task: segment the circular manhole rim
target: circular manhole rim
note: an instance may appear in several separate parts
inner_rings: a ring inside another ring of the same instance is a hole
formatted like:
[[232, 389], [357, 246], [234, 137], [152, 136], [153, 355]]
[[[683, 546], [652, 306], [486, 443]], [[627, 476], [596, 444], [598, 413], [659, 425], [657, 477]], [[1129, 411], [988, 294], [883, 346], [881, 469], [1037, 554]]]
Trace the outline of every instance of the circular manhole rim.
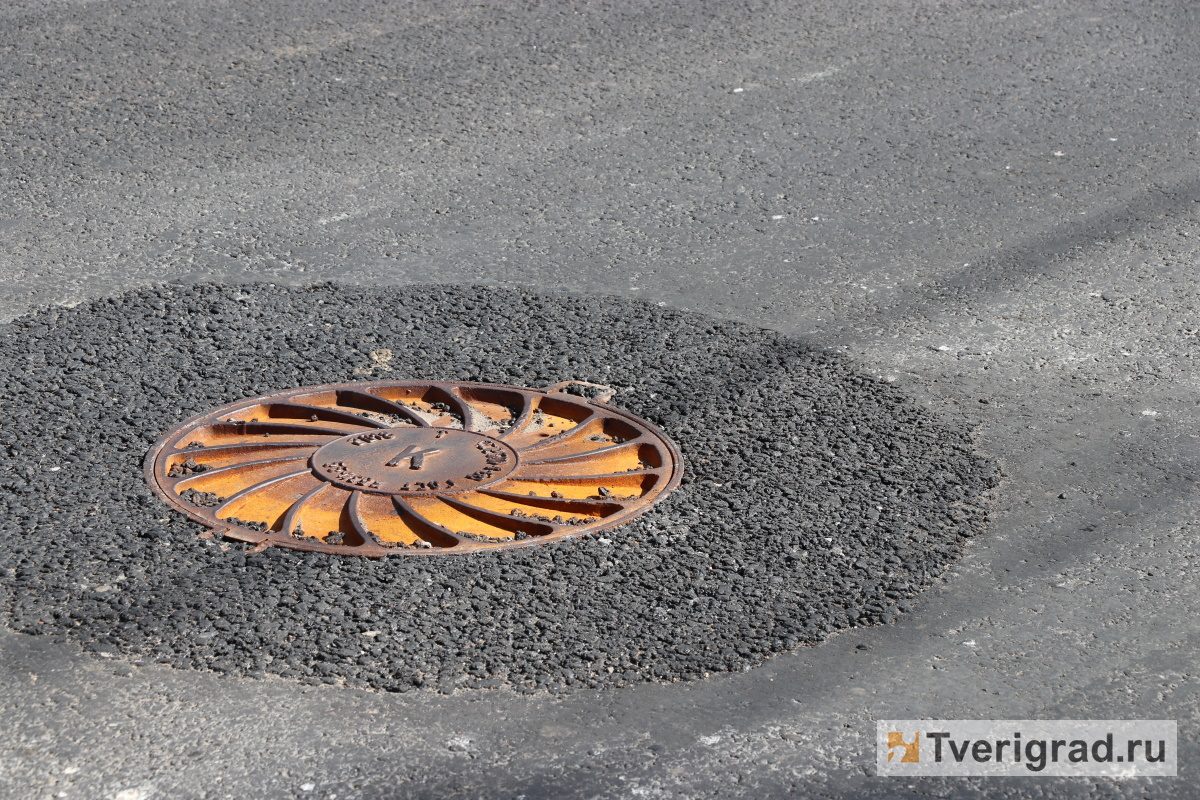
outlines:
[[[609, 387], [583, 380], [563, 380], [540, 388], [477, 381], [411, 379], [351, 381], [298, 386], [246, 397], [193, 415], [169, 427], [153, 444], [143, 460], [143, 477], [153, 493], [168, 507], [205, 526], [212, 534], [256, 545], [256, 550], [271, 547], [344, 556], [349, 555], [370, 558], [399, 556], [439, 557], [501, 552], [559, 542], [613, 529], [628, 524], [641, 517], [669, 496], [681, 483], [684, 473], [684, 458], [678, 446], [658, 425], [608, 402], [616, 392]], [[159, 460], [169, 444], [180, 439], [199, 424], [250, 405], [300, 395], [327, 391], [356, 390], [372, 387], [407, 387], [411, 386], [437, 388], [447, 392], [456, 387], [508, 391], [531, 395], [564, 397], [581, 406], [588, 406], [644, 429], [664, 451], [668, 459], [662, 469], [666, 478], [654, 487], [652, 499], [613, 514], [612, 518], [543, 535], [496, 544], [465, 540], [452, 547], [385, 547], [367, 544], [356, 546], [325, 543], [318, 539], [295, 538], [285, 532], [270, 530], [262, 532], [214, 520], [167, 489], [159, 480]], [[565, 391], [569, 386], [582, 386], [604, 390], [595, 399]]]

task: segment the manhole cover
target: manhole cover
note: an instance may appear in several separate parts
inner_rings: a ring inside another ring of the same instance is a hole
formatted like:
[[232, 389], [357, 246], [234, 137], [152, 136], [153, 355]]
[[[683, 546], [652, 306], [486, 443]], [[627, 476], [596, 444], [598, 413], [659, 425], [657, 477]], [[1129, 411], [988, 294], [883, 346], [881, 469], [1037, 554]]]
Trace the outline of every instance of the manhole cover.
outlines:
[[651, 424], [602, 402], [566, 393], [570, 381], [541, 390], [482, 383], [396, 381], [354, 383], [305, 387], [231, 404], [190, 419], [170, 432], [150, 451], [145, 465], [149, 482], [167, 502], [230, 538], [270, 546], [368, 556], [470, 552], [546, 542], [627, 522], [672, 491], [681, 478], [681, 460], [676, 446]]

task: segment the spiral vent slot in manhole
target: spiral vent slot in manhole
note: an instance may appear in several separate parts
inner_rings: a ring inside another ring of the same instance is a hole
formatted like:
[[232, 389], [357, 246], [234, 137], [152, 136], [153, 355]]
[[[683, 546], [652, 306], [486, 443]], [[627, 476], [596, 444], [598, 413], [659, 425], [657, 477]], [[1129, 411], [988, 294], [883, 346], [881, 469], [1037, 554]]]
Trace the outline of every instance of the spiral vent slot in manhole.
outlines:
[[186, 421], [159, 440], [146, 459], [147, 478], [158, 494], [192, 518], [231, 538], [267, 546], [369, 556], [473, 552], [545, 542], [629, 522], [676, 487], [683, 468], [677, 447], [653, 425], [604, 403], [564, 392], [570, 381], [543, 390], [482, 383], [394, 381], [304, 387], [231, 404]]

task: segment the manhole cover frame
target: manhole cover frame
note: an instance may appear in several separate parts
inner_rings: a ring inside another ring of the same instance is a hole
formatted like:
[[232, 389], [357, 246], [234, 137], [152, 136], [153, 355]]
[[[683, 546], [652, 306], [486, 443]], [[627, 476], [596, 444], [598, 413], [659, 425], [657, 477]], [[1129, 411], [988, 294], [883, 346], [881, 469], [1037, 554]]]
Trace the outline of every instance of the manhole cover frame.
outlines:
[[[616, 392], [608, 386], [580, 380], [565, 380], [540, 388], [472, 381], [404, 379], [354, 381], [301, 386], [243, 398], [188, 417], [165, 431], [148, 451], [142, 465], [146, 483], [165, 505], [209, 529], [209, 534], [256, 545], [255, 551], [274, 546], [301, 551], [374, 558], [397, 556], [448, 556], [505, 551], [553, 543], [609, 530], [634, 522], [667, 497], [680, 485], [685, 471], [683, 455], [674, 441], [652, 422], [608, 402]], [[184, 500], [170, 488], [165, 462], [160, 460], [186, 451], [186, 447], [167, 449], [203, 427], [205, 422], [217, 423], [232, 413], [259, 405], [323, 392], [356, 391], [400, 387], [425, 387], [456, 395], [455, 388], [516, 393], [525, 396], [552, 396], [623, 421], [642, 430], [662, 452], [664, 464], [652, 470], [662, 475], [646, 495], [608, 518], [542, 535], [497, 544], [466, 539], [453, 546], [409, 547], [386, 546], [366, 542], [357, 545], [329, 544], [312, 537], [296, 537], [283, 530], [259, 531], [229, 523]], [[574, 385], [599, 390], [594, 397], [587, 397], [567, 390]]]

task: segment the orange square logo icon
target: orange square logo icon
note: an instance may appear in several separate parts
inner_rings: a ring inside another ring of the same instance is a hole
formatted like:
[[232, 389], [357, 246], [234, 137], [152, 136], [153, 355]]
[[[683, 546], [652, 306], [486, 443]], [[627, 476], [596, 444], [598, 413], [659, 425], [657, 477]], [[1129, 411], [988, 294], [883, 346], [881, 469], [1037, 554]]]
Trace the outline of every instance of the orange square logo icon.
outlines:
[[888, 731], [887, 736], [887, 762], [896, 761], [900, 763], [920, 763], [920, 731], [914, 731], [910, 741], [906, 741], [902, 732], [898, 731]]

